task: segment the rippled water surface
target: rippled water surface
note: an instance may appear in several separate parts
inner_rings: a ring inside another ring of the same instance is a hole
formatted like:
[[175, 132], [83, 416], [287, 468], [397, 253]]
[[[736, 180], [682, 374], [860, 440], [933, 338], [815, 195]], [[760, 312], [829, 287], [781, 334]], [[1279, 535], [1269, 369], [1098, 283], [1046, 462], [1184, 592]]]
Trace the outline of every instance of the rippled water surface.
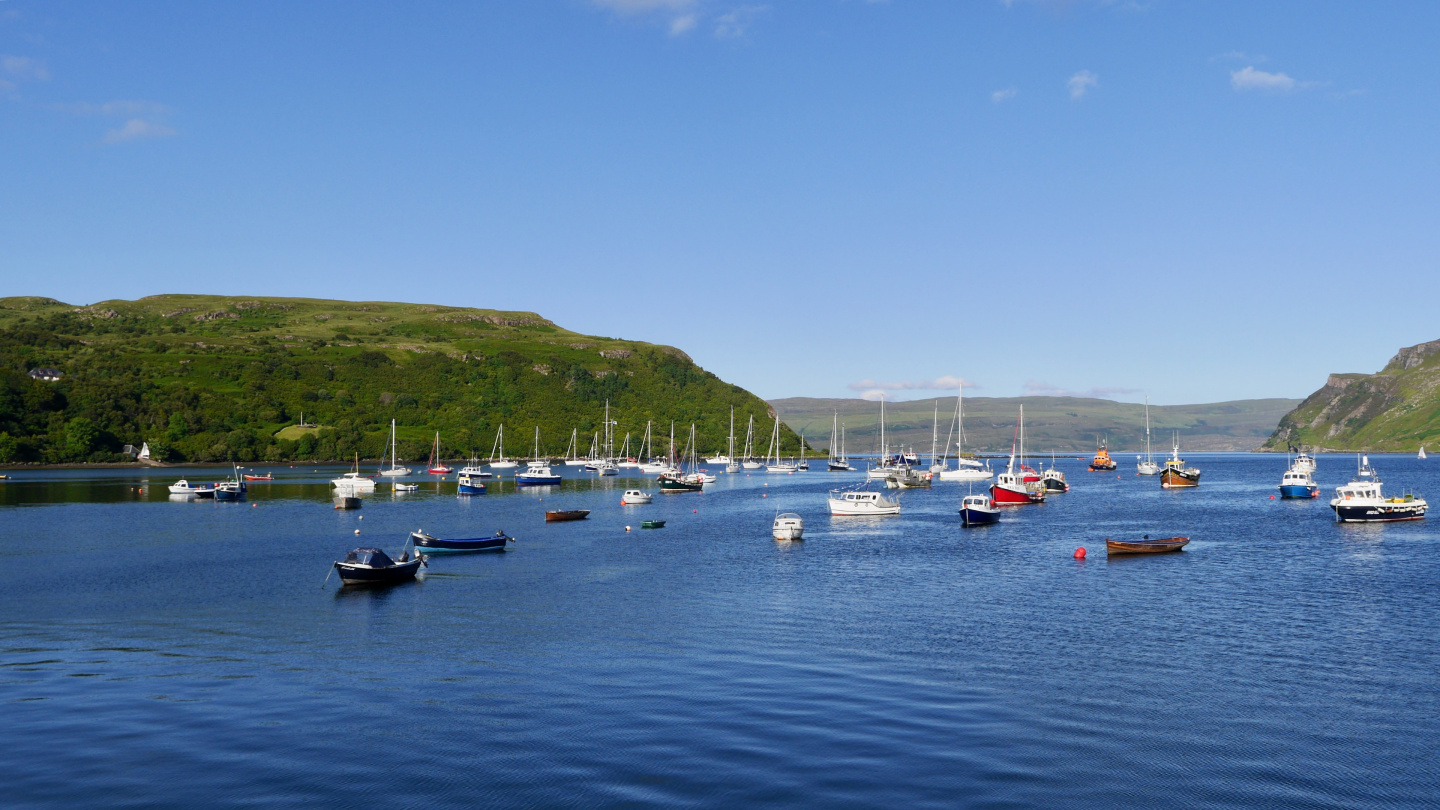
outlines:
[[[516, 492], [508, 482], [477, 498], [457, 498], [451, 483], [371, 496], [359, 511], [331, 510], [326, 470], [277, 468], [277, 482], [251, 485], [249, 503], [171, 502], [163, 486], [192, 471], [20, 471], [0, 485], [0, 758], [7, 806], [630, 806], [1400, 807], [1440, 802], [1440, 567], [1435, 520], [1380, 526], [1335, 525], [1324, 501], [1273, 501], [1283, 457], [1194, 454], [1205, 480], [1197, 491], [1164, 492], [1125, 455], [1120, 477], [1061, 460], [1074, 489], [986, 528], [960, 529], [956, 512], [964, 484], [903, 493], [900, 518], [829, 518], [824, 490], [858, 475], [724, 476], [704, 494], [657, 495], [653, 506], [620, 507], [620, 493], [641, 479], [570, 479], [560, 488]], [[331, 562], [361, 543], [396, 550], [416, 527], [443, 536], [473, 536], [502, 528], [520, 539], [507, 553], [436, 558], [418, 582], [381, 591], [321, 586]], [[1438, 461], [1373, 457], [1388, 487], [1440, 496]], [[1191, 535], [1183, 554], [1106, 560], [1104, 536]], [[804, 543], [777, 543], [768, 536], [775, 510], [798, 511], [806, 520]], [[1317, 477], [1327, 491], [1349, 479], [1354, 459], [1322, 456]], [[591, 508], [589, 521], [545, 525], [545, 508]], [[664, 530], [639, 530], [649, 516], [669, 520]]]

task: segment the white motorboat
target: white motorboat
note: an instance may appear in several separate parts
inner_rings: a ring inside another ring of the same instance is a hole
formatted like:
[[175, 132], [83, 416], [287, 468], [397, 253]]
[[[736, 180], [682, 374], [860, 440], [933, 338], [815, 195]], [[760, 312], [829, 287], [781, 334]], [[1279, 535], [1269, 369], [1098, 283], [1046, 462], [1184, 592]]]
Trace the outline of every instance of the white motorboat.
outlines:
[[897, 515], [901, 512], [898, 500], [884, 497], [881, 493], [858, 490], [832, 490], [827, 500], [832, 516], [878, 516]]
[[197, 487], [192, 487], [186, 479], [181, 479], [168, 487], [169, 494], [186, 495], [194, 495]]
[[358, 452], [355, 461], [355, 470], [343, 474], [340, 478], [332, 479], [331, 484], [338, 489], [342, 489], [358, 491], [373, 491], [375, 487], [375, 481], [368, 477], [363, 476], [359, 473]]
[[[1313, 456], [1303, 451], [1303, 448], [1295, 458], [1291, 466], [1294, 471], [1314, 474], [1316, 470], [1316, 462]], [[1419, 458], [1424, 459], [1423, 447], [1422, 446]]]
[[1417, 495], [1407, 494], [1401, 497], [1385, 498], [1382, 493], [1380, 476], [1369, 465], [1367, 455], [1361, 457], [1356, 477], [1350, 483], [1337, 488], [1335, 498], [1329, 503], [1339, 522], [1384, 522], [1419, 519], [1424, 517], [1428, 507], [1428, 503]]
[[795, 541], [803, 539], [803, 520], [799, 515], [792, 513], [782, 513], [775, 517], [772, 531], [774, 539], [784, 541]]
[[419, 487], [419, 484], [408, 484], [400, 482], [393, 483], [393, 490], [396, 492], [405, 492], [418, 491]]
[[653, 499], [652, 495], [637, 489], [631, 489], [625, 491], [622, 497], [622, 505], [639, 505], [652, 503]]
[[731, 457], [723, 453], [714, 456], [705, 458], [705, 463], [720, 465], [728, 465], [731, 461]]
[[1137, 462], [1137, 475], [1157, 475], [1161, 474], [1162, 470], [1161, 466], [1153, 460], [1151, 449], [1151, 441], [1150, 422], [1148, 414], [1148, 395], [1145, 400], [1146, 434], [1146, 452], [1144, 460]]
[[391, 445], [391, 467], [377, 471], [379, 475], [389, 477], [399, 477], [406, 476], [411, 474], [411, 469], [406, 467], [399, 467], [396, 455], [396, 422], [392, 418]]

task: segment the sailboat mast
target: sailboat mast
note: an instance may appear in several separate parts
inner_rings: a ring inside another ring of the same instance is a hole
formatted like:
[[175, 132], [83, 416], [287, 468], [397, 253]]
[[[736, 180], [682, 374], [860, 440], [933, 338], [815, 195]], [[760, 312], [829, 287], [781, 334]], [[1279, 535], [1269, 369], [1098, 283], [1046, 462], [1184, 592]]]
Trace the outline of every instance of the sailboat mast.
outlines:
[[936, 464], [936, 445], [938, 438], [938, 399], [934, 404], [934, 409], [932, 427], [931, 467]]
[[734, 459], [734, 409], [732, 405], [730, 412], [730, 426], [728, 442], [727, 457], [732, 463]]

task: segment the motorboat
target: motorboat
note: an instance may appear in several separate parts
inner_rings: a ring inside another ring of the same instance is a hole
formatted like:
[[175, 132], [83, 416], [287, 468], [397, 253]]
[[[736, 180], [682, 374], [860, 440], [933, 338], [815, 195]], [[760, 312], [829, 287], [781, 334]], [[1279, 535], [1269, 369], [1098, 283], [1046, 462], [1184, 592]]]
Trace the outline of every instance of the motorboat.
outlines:
[[558, 473], [554, 473], [548, 463], [543, 461], [530, 461], [524, 470], [514, 475], [517, 486], [554, 485], [561, 483], [562, 478]]
[[169, 494], [179, 495], [188, 495], [193, 496], [198, 494], [201, 487], [192, 486], [186, 479], [181, 479], [168, 487]]
[[640, 525], [642, 529], [663, 529], [666, 525], [666, 520], [662, 519], [651, 519], [642, 521]]
[[1187, 537], [1175, 537], [1160, 539], [1152, 539], [1146, 534], [1143, 539], [1138, 541], [1129, 541], [1106, 539], [1107, 555], [1168, 553], [1181, 551], [1191, 540]]
[[[1301, 450], [1297, 455], [1294, 460], [1291, 467], [1292, 469], [1313, 474], [1316, 470], [1316, 461], [1314, 456]], [[1424, 459], [1423, 447], [1422, 446], [1419, 458]]]
[[960, 511], [962, 526], [972, 526], [993, 524], [999, 521], [1002, 510], [995, 506], [991, 497], [984, 494], [971, 494], [962, 499]]
[[467, 468], [459, 473], [457, 477], [457, 494], [464, 495], [484, 494], [486, 490], [486, 485], [482, 479], [490, 477], [488, 473], [477, 475]]
[[564, 522], [582, 520], [587, 518], [591, 510], [585, 510], [547, 510], [545, 513], [545, 522]]
[[331, 481], [331, 485], [337, 488], [349, 489], [359, 491], [373, 491], [376, 485], [373, 479], [362, 475], [359, 471], [358, 452], [355, 458], [355, 465], [354, 469]]
[[884, 479], [886, 487], [894, 489], [931, 488], [932, 484], [933, 473], [919, 471], [908, 467], [904, 467], [894, 471]]
[[1091, 471], [1113, 471], [1117, 469], [1118, 465], [1109, 454], [1106, 444], [1102, 440], [1088, 468]]
[[1172, 446], [1172, 458], [1166, 461], [1161, 477], [1161, 487], [1167, 489], [1197, 487], [1200, 481], [1201, 473], [1199, 469], [1187, 466], [1185, 462], [1179, 457], [1178, 448], [1178, 432]]
[[242, 479], [248, 482], [255, 481], [273, 481], [274, 477], [273, 474], [268, 473], [264, 475], [250, 474], [244, 474]]
[[377, 471], [379, 475], [389, 477], [400, 477], [410, 475], [413, 471], [409, 468], [399, 466], [396, 451], [397, 440], [396, 421], [392, 418], [391, 443], [391, 467]]
[[878, 516], [899, 515], [901, 506], [898, 500], [884, 497], [881, 493], [861, 490], [832, 490], [827, 500], [830, 511], [833, 516]]
[[631, 489], [625, 491], [622, 497], [622, 505], [636, 505], [649, 504], [653, 502], [653, 495], [637, 489]]
[[1159, 475], [1162, 471], [1161, 466], [1154, 461], [1151, 449], [1151, 436], [1150, 421], [1148, 413], [1148, 395], [1145, 400], [1146, 436], [1146, 453], [1142, 460], [1137, 460], [1137, 475]]
[[504, 551], [509, 543], [514, 542], [514, 538], [507, 536], [502, 530], [489, 537], [461, 539], [441, 539], [420, 530], [411, 533], [410, 538], [417, 552], [422, 554]]
[[343, 561], [333, 562], [333, 570], [338, 572], [343, 585], [384, 585], [413, 580], [420, 567], [425, 564], [424, 556], [417, 552], [412, 559], [408, 552], [402, 552], [398, 560], [393, 560], [382, 550], [375, 548], [356, 548], [349, 552]]
[[419, 490], [419, 484], [396, 482], [392, 486], [393, 492], [410, 492]]
[[731, 461], [731, 457], [723, 453], [703, 459], [707, 462], [705, 463], [719, 465], [728, 465]]
[[470, 460], [459, 472], [459, 476], [466, 476], [472, 479], [488, 479], [494, 476], [492, 473], [484, 469], [483, 465], [473, 454]]
[[1279, 488], [1282, 498], [1288, 499], [1307, 498], [1318, 498], [1319, 487], [1314, 481], [1310, 472], [1292, 467], [1284, 473]]
[[776, 516], [772, 529], [774, 540], [789, 541], [803, 540], [803, 519], [796, 513], [783, 513]]
[[[1009, 506], [1042, 503], [1046, 496], [1045, 489], [1036, 475], [1034, 480], [1029, 480], [1023, 460], [1024, 456], [1023, 433], [1023, 405], [1020, 405], [1015, 434], [1012, 440], [1012, 451], [1005, 471], [996, 476], [990, 488], [990, 496], [993, 504], [997, 506]], [[1020, 466], [1018, 472], [1016, 466], [1016, 447], [1018, 443]]]
[[1069, 491], [1069, 486], [1064, 474], [1056, 468], [1053, 454], [1051, 466], [1042, 471], [1040, 481], [1047, 493], [1065, 493]]
[[1357, 476], [1349, 483], [1337, 488], [1335, 497], [1330, 504], [1339, 522], [1384, 522], [1420, 519], [1425, 515], [1429, 504], [1423, 499], [1410, 493], [1402, 497], [1384, 498], [1378, 473], [1368, 464], [1368, 454], [1360, 458]]

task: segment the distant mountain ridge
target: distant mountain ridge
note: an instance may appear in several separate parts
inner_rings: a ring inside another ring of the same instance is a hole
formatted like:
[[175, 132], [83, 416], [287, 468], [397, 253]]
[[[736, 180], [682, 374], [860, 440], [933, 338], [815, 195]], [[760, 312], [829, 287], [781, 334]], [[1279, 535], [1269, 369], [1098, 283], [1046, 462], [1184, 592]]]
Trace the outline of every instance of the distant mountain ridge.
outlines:
[[1283, 452], [1290, 445], [1337, 451], [1414, 451], [1423, 445], [1440, 443], [1440, 339], [1400, 349], [1381, 371], [1373, 374], [1353, 373], [1331, 374], [1325, 384], [1281, 420], [1264, 448]]
[[[1105, 440], [1113, 451], [1138, 452], [1144, 449], [1145, 418], [1144, 405], [1092, 398], [1043, 396], [1003, 398], [965, 396], [964, 404], [966, 452], [1009, 452], [1019, 405], [1025, 404], [1027, 452], [1093, 453], [1098, 440]], [[1257, 449], [1274, 430], [1281, 417], [1301, 402], [1295, 399], [1275, 398], [1176, 406], [1151, 406], [1152, 444], [1155, 453], [1169, 453], [1172, 432], [1178, 431], [1181, 451], [1236, 451]], [[856, 399], [788, 398], [769, 400], [786, 424], [804, 435], [810, 444], [828, 446], [834, 412], [846, 426], [848, 452], [870, 452], [878, 440], [879, 402]], [[928, 454], [936, 399], [886, 402], [887, 436], [891, 445], [904, 444]], [[955, 396], [939, 397], [939, 441], [944, 443], [955, 408]]]

